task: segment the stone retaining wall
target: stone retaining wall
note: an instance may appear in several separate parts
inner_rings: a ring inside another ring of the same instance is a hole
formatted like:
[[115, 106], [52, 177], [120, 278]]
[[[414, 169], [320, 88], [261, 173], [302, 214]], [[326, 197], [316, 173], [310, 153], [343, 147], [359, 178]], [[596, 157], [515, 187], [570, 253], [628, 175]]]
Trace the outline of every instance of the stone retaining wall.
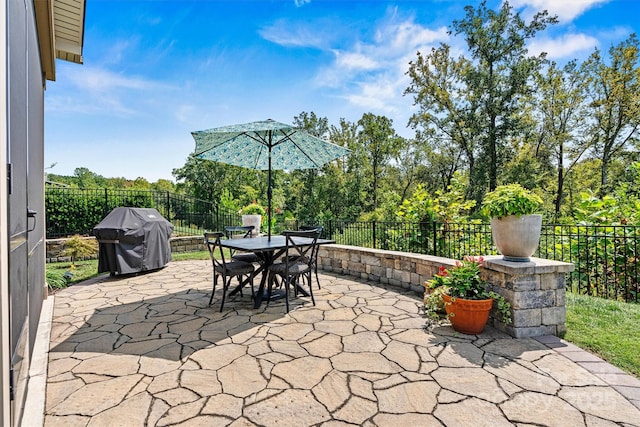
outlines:
[[[571, 264], [535, 258], [526, 263], [504, 261], [501, 256], [486, 256], [483, 269], [494, 291], [504, 297], [512, 306], [512, 325], [506, 325], [492, 316], [490, 320], [494, 327], [504, 331], [515, 337], [528, 337], [546, 335], [562, 336], [566, 332], [565, 289], [565, 275], [575, 267]], [[372, 249], [342, 245], [324, 245], [320, 247], [318, 265], [324, 270], [358, 277], [411, 290], [422, 296], [425, 290], [424, 283], [436, 274], [441, 266], [450, 267], [454, 265], [456, 260], [426, 255]]]

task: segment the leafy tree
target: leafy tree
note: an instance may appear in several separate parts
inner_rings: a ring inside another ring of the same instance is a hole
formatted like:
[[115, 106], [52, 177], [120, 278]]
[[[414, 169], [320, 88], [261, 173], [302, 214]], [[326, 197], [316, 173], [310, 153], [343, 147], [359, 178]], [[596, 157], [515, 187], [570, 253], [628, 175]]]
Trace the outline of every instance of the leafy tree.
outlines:
[[555, 194], [553, 199], [555, 216], [559, 217], [564, 195], [566, 178], [590, 147], [592, 142], [588, 132], [586, 132], [588, 114], [585, 110], [586, 87], [581, 70], [578, 67], [576, 61], [570, 61], [562, 69], [558, 68], [555, 62], [551, 62], [544, 73], [540, 73], [536, 77], [538, 92], [534, 100], [538, 126], [537, 137], [538, 142], [534, 153], [527, 153], [529, 158], [533, 156], [540, 158], [540, 154], [546, 147], [556, 170]]
[[222, 163], [199, 159], [191, 154], [182, 168], [173, 169], [172, 173], [179, 182], [177, 188], [184, 188], [186, 193], [203, 200], [215, 202], [219, 200], [224, 189], [234, 189], [238, 192], [240, 192], [242, 181], [242, 168], [223, 164]]
[[71, 262], [72, 268], [75, 268], [75, 262], [78, 258], [95, 256], [98, 251], [98, 242], [94, 239], [87, 239], [83, 238], [79, 235], [75, 235], [65, 241], [64, 248], [61, 253], [62, 256], [67, 256], [71, 258]]
[[364, 209], [367, 192], [364, 166], [366, 159], [363, 150], [357, 139], [357, 133], [358, 125], [341, 118], [338, 126], [330, 126], [330, 140], [334, 143], [348, 148], [352, 151], [344, 162], [338, 160], [331, 169], [336, 187], [327, 187], [328, 204], [337, 215], [336, 218], [349, 219], [356, 219]]
[[165, 179], [160, 179], [154, 183], [151, 184], [151, 189], [157, 191], [167, 191], [174, 192], [175, 190], [175, 185], [172, 181]]
[[142, 177], [137, 177], [133, 182], [132, 188], [136, 189], [145, 190], [149, 190], [151, 189], [151, 185], [146, 179]]
[[637, 143], [637, 136], [640, 123], [640, 90], [639, 43], [636, 35], [632, 34], [628, 39], [609, 49], [610, 63], [606, 65], [598, 48], [582, 66], [587, 80], [589, 101], [589, 116], [593, 117], [593, 122], [588, 132], [594, 138], [593, 145], [596, 157], [601, 160], [600, 183], [600, 195], [608, 194], [612, 187], [608, 182], [608, 169], [615, 157], [632, 145]]
[[84, 167], [74, 169], [75, 182], [79, 188], [95, 188], [106, 187], [106, 179], [103, 177], [90, 171], [89, 169]]
[[377, 116], [371, 113], [365, 113], [358, 122], [358, 132], [357, 136], [358, 152], [365, 162], [358, 166], [367, 171], [369, 183], [369, 193], [371, 196], [371, 206], [372, 210], [378, 209], [378, 200], [381, 180], [391, 159], [397, 156], [401, 147], [403, 140], [397, 136], [392, 126], [392, 120], [383, 116]]
[[524, 97], [531, 93], [530, 81], [533, 74], [542, 65], [544, 54], [529, 57], [525, 43], [548, 25], [558, 22], [555, 17], [549, 17], [546, 11], [537, 13], [527, 25], [517, 12], [505, 1], [497, 12], [487, 8], [485, 1], [476, 8], [469, 6], [465, 7], [466, 15], [463, 20], [453, 20], [451, 33], [465, 37], [471, 59], [451, 59], [449, 46], [443, 44], [426, 56], [418, 53], [418, 59], [410, 64], [409, 73], [412, 82], [406, 92], [413, 94], [420, 111], [411, 118], [412, 125], [433, 130], [436, 140], [455, 144], [465, 153], [474, 199], [479, 200], [485, 188], [480, 184], [488, 181], [488, 189], [493, 190], [498, 185], [499, 171], [507, 159], [509, 138], [515, 136], [521, 128], [523, 117], [522, 103]]
[[[465, 86], [464, 77], [470, 65], [468, 60], [464, 58], [453, 59], [450, 55], [450, 46], [443, 44], [438, 48], [433, 48], [428, 56], [418, 52], [416, 61], [411, 61], [408, 73], [412, 81], [405, 94], [414, 94], [414, 103], [419, 111], [410, 118], [409, 125], [416, 130], [416, 138], [425, 148], [428, 163], [432, 166], [432, 175], [436, 176], [442, 188], [446, 188], [454, 172], [466, 165], [471, 176], [475, 176], [479, 129], [475, 128], [473, 113], [478, 107], [474, 105]], [[423, 179], [424, 182], [433, 183], [434, 179]]]
[[[292, 171], [290, 179], [293, 181], [300, 180], [301, 185], [295, 185], [294, 182], [289, 182], [292, 187], [297, 188], [298, 200], [297, 210], [301, 218], [309, 219], [311, 223], [315, 218], [314, 212], [322, 211], [322, 198], [318, 191], [318, 178], [326, 166], [324, 164], [320, 171], [315, 169]], [[294, 117], [293, 124], [298, 128], [302, 129], [312, 135], [322, 139], [327, 139], [329, 132], [328, 118], [317, 117], [315, 113], [302, 112], [299, 116]]]

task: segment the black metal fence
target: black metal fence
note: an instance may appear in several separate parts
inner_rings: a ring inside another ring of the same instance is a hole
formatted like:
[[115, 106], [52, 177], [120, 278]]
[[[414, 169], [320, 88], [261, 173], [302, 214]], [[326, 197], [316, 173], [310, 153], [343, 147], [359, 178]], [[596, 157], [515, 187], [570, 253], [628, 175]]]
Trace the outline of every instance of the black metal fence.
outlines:
[[210, 202], [170, 192], [139, 190], [97, 189], [86, 189], [47, 187], [45, 193], [46, 225], [46, 235], [48, 239], [78, 234], [91, 236], [93, 228], [114, 208], [123, 206], [153, 208], [157, 209], [161, 215], [174, 224], [174, 233], [184, 235], [201, 234], [203, 229], [214, 230], [222, 229], [226, 225], [238, 225], [242, 221], [239, 214], [221, 208]]
[[[587, 225], [544, 224], [542, 230], [539, 248], [535, 255], [539, 257], [573, 263], [576, 270], [567, 276], [567, 288], [575, 292], [640, 303], [640, 272], [638, 256], [640, 227], [624, 225], [613, 226]], [[227, 225], [237, 225], [242, 222], [239, 214], [222, 209], [210, 202], [168, 192], [135, 190], [93, 189], [86, 190], [48, 187], [45, 193], [47, 239], [77, 234], [92, 234], [92, 230], [115, 206], [154, 207], [174, 225], [176, 234], [190, 235], [199, 234], [205, 230], [221, 230]], [[320, 223], [324, 228], [324, 237], [334, 239], [339, 244], [434, 255], [461, 260], [466, 255], [486, 255], [498, 253], [492, 241], [490, 226], [485, 223], [439, 223], [363, 222], [330, 220]], [[301, 225], [293, 221], [277, 221], [273, 228], [275, 233]]]
[[[567, 288], [575, 292], [630, 302], [640, 302], [640, 270], [638, 254], [640, 247], [640, 227], [624, 225], [613, 226], [589, 225], [545, 224], [542, 229], [540, 243], [535, 256], [572, 263], [576, 270], [567, 276]], [[484, 255], [497, 254], [497, 250], [492, 241], [490, 225], [485, 223], [446, 223], [352, 222], [331, 220], [322, 223], [325, 237], [333, 239], [340, 244], [426, 254], [461, 260], [465, 255]]]

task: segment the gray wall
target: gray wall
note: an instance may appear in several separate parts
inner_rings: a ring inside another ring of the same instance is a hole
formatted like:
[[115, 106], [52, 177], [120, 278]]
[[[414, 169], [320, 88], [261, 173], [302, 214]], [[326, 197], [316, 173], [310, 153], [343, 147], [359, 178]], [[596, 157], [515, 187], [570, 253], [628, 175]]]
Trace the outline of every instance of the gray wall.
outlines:
[[[44, 78], [41, 65], [33, 5], [33, 0], [7, 0], [7, 80], [8, 86], [7, 117], [8, 134], [7, 155], [11, 170], [9, 192], [7, 199], [8, 213], [8, 229], [1, 232], [8, 232], [9, 248], [9, 266], [1, 265], [3, 269], [8, 267], [10, 315], [10, 348], [2, 351], [10, 351], [11, 367], [14, 372], [14, 390], [11, 405], [11, 424], [19, 425], [27, 390], [28, 374], [44, 293], [44, 168], [43, 164], [44, 142]], [[26, 217], [28, 208], [39, 213], [34, 220]], [[9, 397], [2, 395], [3, 402]]]

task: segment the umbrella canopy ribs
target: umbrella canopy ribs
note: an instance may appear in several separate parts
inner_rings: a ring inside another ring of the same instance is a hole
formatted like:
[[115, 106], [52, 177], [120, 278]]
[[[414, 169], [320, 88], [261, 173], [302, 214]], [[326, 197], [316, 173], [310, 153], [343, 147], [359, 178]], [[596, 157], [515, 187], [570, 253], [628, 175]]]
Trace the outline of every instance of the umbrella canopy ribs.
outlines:
[[349, 150], [316, 137], [301, 129], [269, 119], [269, 120], [220, 127], [207, 130], [191, 132], [196, 144], [194, 155], [199, 158], [256, 170], [268, 170], [267, 200], [268, 204], [268, 236], [271, 237], [271, 205], [272, 189], [271, 170], [280, 170], [316, 169], [331, 161], [348, 154]]

